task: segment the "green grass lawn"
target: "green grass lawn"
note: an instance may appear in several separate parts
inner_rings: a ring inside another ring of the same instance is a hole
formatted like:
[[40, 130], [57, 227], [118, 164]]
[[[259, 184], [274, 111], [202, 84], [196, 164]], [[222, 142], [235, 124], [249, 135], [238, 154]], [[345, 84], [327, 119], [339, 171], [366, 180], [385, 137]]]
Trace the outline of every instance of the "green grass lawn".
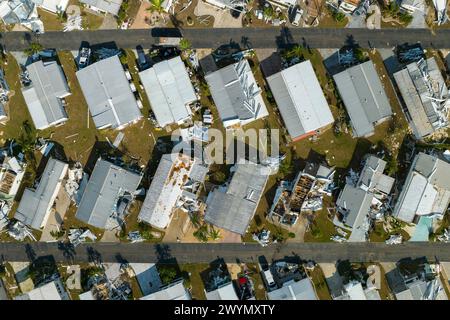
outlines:
[[393, 231], [387, 232], [384, 230], [382, 222], [376, 222], [373, 231], [370, 233], [369, 238], [371, 242], [383, 242], [387, 240], [391, 235], [401, 234], [403, 238], [403, 241], [407, 241], [410, 237], [408, 233], [400, 228], [395, 228]]
[[59, 20], [57, 15], [48, 11], [47, 11], [40, 8], [37, 9], [40, 20], [42, 21], [44, 25], [44, 29], [47, 31], [59, 31], [63, 30], [63, 24], [61, 20], [60, 19]]
[[323, 209], [319, 211], [312, 214], [314, 218], [309, 230], [305, 233], [304, 240], [306, 242], [327, 242], [331, 241], [330, 237], [337, 234], [334, 224], [332, 222], [332, 217], [329, 217], [327, 207], [331, 205], [331, 199], [325, 196], [324, 200], [324, 204]]
[[99, 15], [88, 12], [86, 10], [82, 9], [81, 14], [83, 20], [82, 24], [84, 29], [89, 30], [95, 30], [99, 29], [103, 22], [104, 18], [102, 15]]
[[204, 289], [204, 285], [203, 281], [201, 277], [201, 273], [209, 268], [209, 264], [180, 264], [179, 267], [182, 273], [185, 280], [184, 284], [187, 288], [191, 288], [191, 294], [193, 300], [206, 300], [206, 297]]
[[317, 265], [312, 271], [307, 269], [307, 273], [311, 280], [314, 286], [317, 295], [319, 300], [332, 300], [331, 295], [328, 288], [325, 277], [321, 268]]

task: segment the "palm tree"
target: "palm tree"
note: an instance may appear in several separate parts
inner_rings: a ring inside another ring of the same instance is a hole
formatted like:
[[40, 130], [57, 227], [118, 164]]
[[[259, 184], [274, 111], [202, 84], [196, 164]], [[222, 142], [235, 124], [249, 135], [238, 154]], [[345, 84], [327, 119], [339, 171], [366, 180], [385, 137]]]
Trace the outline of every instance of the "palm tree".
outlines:
[[288, 57], [292, 58], [296, 57], [301, 58], [303, 57], [303, 49], [300, 45], [296, 45], [288, 51]]
[[160, 15], [162, 16], [164, 22], [166, 22], [166, 21], [164, 16], [165, 10], [163, 6], [164, 0], [150, 0], [150, 3], [151, 5], [147, 10], [151, 12], [156, 12]]
[[214, 240], [219, 240], [221, 237], [220, 231], [215, 229], [211, 224], [210, 227], [209, 232], [209, 236], [212, 240], [216, 241]]
[[25, 156], [27, 162], [31, 164], [33, 169], [37, 168], [36, 167], [36, 160], [34, 154], [37, 137], [36, 133], [34, 132], [32, 127], [31, 126], [28, 121], [24, 121], [23, 126], [25, 133], [21, 133], [20, 137], [18, 139], [18, 143], [20, 146], [22, 151]]
[[272, 19], [274, 14], [274, 11], [272, 7], [270, 6], [263, 8], [263, 13], [266, 18], [268, 19]]
[[189, 215], [191, 222], [195, 228], [199, 228], [200, 226], [200, 216], [198, 212], [194, 212], [196, 213], [193, 213]]
[[43, 46], [39, 43], [37, 42], [31, 42], [29, 48], [25, 49], [24, 52], [26, 55], [31, 56], [38, 53], [43, 50]]

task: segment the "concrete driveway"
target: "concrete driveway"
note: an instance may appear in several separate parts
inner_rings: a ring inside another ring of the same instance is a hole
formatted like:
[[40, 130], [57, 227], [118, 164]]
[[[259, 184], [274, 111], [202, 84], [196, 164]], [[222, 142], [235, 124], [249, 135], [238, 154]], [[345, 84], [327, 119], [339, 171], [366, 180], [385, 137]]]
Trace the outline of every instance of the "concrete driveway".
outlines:
[[427, 27], [426, 22], [426, 8], [425, 1], [423, 0], [418, 0], [417, 3], [417, 8], [413, 14], [412, 15], [413, 19], [411, 23], [406, 27], [408, 28], [425, 28]]
[[68, 209], [70, 205], [70, 199], [63, 187], [61, 187], [55, 202], [55, 209], [51, 212], [48, 220], [46, 225], [43, 230], [40, 241], [50, 242], [48, 241], [57, 241], [51, 234], [51, 232], [57, 232], [61, 229], [61, 225], [64, 219], [65, 214]]
[[381, 29], [381, 13], [380, 8], [376, 5], [371, 5], [369, 8], [368, 12], [371, 13], [372, 13], [367, 19], [366, 24], [368, 29]]
[[203, 1], [199, 1], [194, 11], [195, 16], [204, 16], [209, 15], [214, 17], [214, 21], [213, 28], [242, 28], [242, 21], [241, 16], [237, 19], [232, 17], [229, 9], [223, 9], [223, 10], [208, 4]]

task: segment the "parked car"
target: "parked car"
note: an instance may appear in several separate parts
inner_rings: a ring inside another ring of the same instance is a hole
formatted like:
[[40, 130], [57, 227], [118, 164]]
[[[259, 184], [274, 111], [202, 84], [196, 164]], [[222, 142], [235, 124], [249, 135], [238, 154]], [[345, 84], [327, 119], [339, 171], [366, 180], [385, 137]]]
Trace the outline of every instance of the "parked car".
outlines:
[[296, 12], [294, 18], [292, 22], [292, 25], [297, 26], [299, 26], [300, 22], [304, 12], [303, 9], [296, 9]]

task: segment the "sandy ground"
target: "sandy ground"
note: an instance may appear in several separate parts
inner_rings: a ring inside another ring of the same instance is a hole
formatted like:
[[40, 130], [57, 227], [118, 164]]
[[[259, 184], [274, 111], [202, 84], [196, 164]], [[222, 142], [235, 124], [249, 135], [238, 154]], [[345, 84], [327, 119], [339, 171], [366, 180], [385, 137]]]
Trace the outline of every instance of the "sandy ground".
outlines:
[[166, 231], [163, 240], [165, 242], [177, 242], [178, 239], [183, 239], [190, 228], [191, 223], [189, 217], [187, 213], [180, 210], [176, 210], [173, 214], [173, 218]]
[[105, 230], [105, 231], [101, 239], [100, 238], [100, 242], [120, 242], [120, 240], [116, 235], [116, 233], [119, 231], [117, 230]]
[[[130, 25], [130, 29], [146, 29], [152, 27], [158, 27], [163, 26], [165, 25], [164, 20], [156, 13], [152, 13], [146, 9], [150, 8], [150, 3], [147, 1], [143, 1], [141, 4], [137, 14], [131, 26]], [[166, 17], [166, 21], [168, 21], [168, 18]], [[145, 20], [148, 19], [148, 22]]]
[[199, 1], [196, 8], [195, 7], [194, 14], [197, 16], [202, 16], [209, 15], [214, 17], [214, 23], [213, 28], [238, 28], [242, 27], [242, 20], [240, 17], [237, 19], [233, 18], [230, 13], [230, 10], [223, 10], [211, 5], [210, 5], [203, 1]]

